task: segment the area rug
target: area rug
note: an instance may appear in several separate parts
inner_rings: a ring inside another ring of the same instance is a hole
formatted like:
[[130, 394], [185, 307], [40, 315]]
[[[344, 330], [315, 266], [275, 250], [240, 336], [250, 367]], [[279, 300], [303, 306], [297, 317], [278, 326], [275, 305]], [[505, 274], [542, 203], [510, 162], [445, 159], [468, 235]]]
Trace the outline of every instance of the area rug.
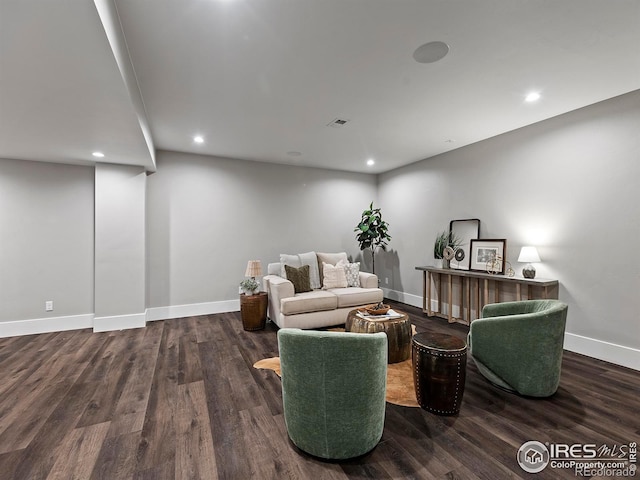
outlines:
[[[409, 407], [419, 407], [416, 399], [413, 380], [411, 358], [405, 361], [388, 365], [387, 376], [387, 380], [386, 401], [392, 404]], [[279, 376], [281, 376], [280, 361], [279, 356], [260, 360], [253, 365], [254, 368], [261, 369], [268, 369], [273, 371]]]

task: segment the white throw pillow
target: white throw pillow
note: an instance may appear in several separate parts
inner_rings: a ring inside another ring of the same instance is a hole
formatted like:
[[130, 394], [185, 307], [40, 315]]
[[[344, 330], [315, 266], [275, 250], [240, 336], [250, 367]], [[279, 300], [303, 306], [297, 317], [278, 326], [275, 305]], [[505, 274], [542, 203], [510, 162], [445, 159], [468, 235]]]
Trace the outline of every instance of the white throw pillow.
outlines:
[[345, 271], [345, 275], [347, 280], [348, 287], [360, 287], [359, 272], [360, 265], [359, 261], [354, 263], [347, 263], [342, 265]]
[[322, 282], [324, 277], [323, 268], [324, 263], [335, 265], [342, 260], [348, 263], [348, 257], [346, 252], [334, 253], [329, 253], [317, 252], [317, 256], [319, 268], [319, 276]]
[[341, 288], [345, 288], [348, 286], [344, 268], [342, 265], [338, 265], [334, 266], [323, 262], [323, 272], [324, 276], [323, 281], [323, 289]]

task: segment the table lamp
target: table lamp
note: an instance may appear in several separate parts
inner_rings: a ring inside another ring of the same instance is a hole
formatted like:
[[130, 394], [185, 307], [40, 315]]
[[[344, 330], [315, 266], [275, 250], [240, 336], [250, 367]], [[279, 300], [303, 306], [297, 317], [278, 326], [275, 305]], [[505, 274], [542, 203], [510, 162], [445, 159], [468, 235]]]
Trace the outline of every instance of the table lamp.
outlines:
[[262, 274], [261, 261], [259, 260], [250, 260], [248, 262], [245, 274], [246, 277], [251, 277], [255, 281], [255, 277], [263, 275]]
[[537, 251], [536, 247], [532, 246], [523, 246], [521, 250], [517, 261], [526, 264], [522, 271], [523, 277], [532, 279], [535, 278], [536, 270], [531, 263], [537, 262], [541, 261]]

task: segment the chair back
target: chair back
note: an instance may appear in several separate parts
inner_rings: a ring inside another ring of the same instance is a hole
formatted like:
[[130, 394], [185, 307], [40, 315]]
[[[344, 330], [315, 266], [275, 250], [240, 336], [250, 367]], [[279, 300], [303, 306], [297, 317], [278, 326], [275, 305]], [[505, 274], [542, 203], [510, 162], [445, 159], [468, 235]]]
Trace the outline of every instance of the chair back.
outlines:
[[384, 426], [387, 361], [387, 338], [385, 333], [365, 334], [342, 332], [315, 331], [285, 328], [277, 332], [281, 364], [283, 405], [285, 421], [289, 437], [298, 448], [315, 456], [330, 459], [343, 459], [355, 457], [366, 453], [375, 447], [381, 438]]
[[481, 318], [471, 323], [468, 339], [469, 351], [480, 372], [493, 383], [501, 387], [527, 396], [546, 397], [555, 393], [559, 385], [560, 379], [565, 328], [568, 305], [557, 300], [529, 300], [485, 305]]

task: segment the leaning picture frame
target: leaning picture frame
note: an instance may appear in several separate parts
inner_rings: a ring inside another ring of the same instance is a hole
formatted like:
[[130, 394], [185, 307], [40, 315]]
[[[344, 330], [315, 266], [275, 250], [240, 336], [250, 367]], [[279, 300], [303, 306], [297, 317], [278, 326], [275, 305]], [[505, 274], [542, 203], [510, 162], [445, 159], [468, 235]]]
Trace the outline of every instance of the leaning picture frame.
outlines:
[[503, 275], [505, 271], [506, 243], [506, 239], [477, 239], [471, 240], [470, 253], [470, 270], [487, 273]]
[[450, 262], [450, 268], [461, 270], [469, 270], [470, 266], [470, 244], [471, 240], [480, 238], [480, 219], [467, 219], [451, 220], [449, 228], [450, 234], [450, 238], [455, 239], [460, 243], [456, 244], [454, 257]]

